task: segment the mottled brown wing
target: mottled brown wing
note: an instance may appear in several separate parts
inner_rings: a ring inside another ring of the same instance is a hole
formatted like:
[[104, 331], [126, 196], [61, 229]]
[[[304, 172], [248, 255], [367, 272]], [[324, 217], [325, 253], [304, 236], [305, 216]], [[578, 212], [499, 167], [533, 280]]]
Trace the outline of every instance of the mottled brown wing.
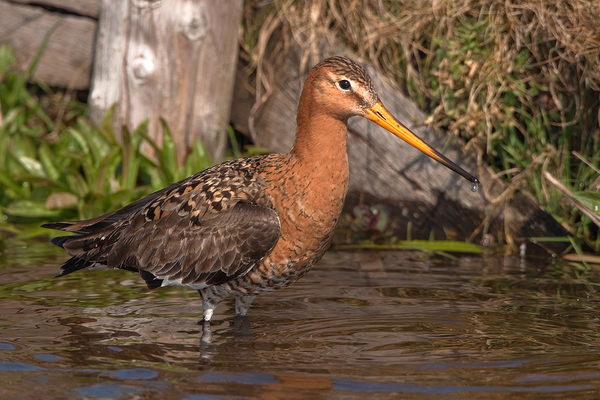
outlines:
[[[133, 267], [150, 273], [158, 279], [167, 280], [171, 283], [197, 286], [203, 283], [210, 285], [223, 283], [247, 272], [255, 263], [263, 258], [272, 250], [280, 235], [280, 222], [275, 212], [267, 207], [242, 202], [219, 212], [207, 211], [201, 219], [164, 217], [156, 223], [146, 222], [137, 229], [135, 219], [131, 222], [132, 232], [124, 231], [121, 240], [115, 243], [105, 260], [109, 268]], [[137, 215], [138, 220], [144, 215]]]
[[75, 236], [54, 238], [53, 243], [66, 249], [73, 258], [61, 266], [61, 276], [95, 265], [139, 271], [150, 287], [158, 287], [161, 279], [185, 285], [203, 286], [222, 283], [245, 273], [258, 261], [265, 257], [275, 245], [280, 235], [280, 225], [278, 217], [271, 207], [269, 197], [264, 191], [260, 173], [261, 163], [267, 155], [246, 159], [232, 160], [204, 171], [116, 211], [90, 220], [47, 224], [45, 227], [73, 232]]

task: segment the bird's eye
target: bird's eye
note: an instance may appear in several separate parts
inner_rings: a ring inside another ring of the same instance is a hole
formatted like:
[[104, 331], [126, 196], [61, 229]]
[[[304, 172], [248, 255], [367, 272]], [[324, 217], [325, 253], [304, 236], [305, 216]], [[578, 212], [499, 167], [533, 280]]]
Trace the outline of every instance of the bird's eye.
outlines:
[[351, 89], [351, 84], [349, 80], [343, 79], [338, 82], [338, 86], [343, 90], [347, 90]]

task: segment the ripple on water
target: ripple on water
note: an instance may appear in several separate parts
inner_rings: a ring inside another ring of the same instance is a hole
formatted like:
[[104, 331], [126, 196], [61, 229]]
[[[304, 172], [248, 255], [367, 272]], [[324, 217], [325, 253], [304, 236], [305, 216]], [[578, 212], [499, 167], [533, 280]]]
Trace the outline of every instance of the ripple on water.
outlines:
[[0, 361], [0, 371], [15, 372], [27, 372], [43, 370], [43, 368], [33, 365], [21, 362]]
[[366, 256], [333, 252], [309, 274], [290, 288], [257, 298], [247, 319], [235, 319], [232, 314], [233, 302], [229, 300], [219, 307], [209, 333], [196, 323], [201, 315], [201, 301], [195, 293], [178, 289], [147, 291], [136, 275], [112, 271], [73, 274], [63, 279], [52, 279], [62, 256], [27, 259], [26, 254], [16, 254], [17, 263], [0, 265], [1, 350], [0, 386], [11, 388], [7, 398], [19, 398], [19, 389], [26, 386], [32, 396], [42, 397], [54, 390], [80, 397], [128, 398], [179, 393], [181, 398], [276, 398], [278, 393], [292, 393], [301, 398], [389, 398], [389, 393], [406, 393], [411, 399], [445, 395], [454, 398], [502, 397], [508, 393], [529, 393], [534, 398], [573, 398], [581, 394], [592, 399], [600, 385], [600, 317], [595, 289], [600, 280], [595, 269], [582, 274], [570, 267], [505, 258], [470, 257], [455, 261], [413, 253], [370, 253]]
[[47, 361], [49, 362], [61, 360], [64, 358], [62, 357], [50, 354], [35, 354], [34, 357], [35, 358], [42, 361]]

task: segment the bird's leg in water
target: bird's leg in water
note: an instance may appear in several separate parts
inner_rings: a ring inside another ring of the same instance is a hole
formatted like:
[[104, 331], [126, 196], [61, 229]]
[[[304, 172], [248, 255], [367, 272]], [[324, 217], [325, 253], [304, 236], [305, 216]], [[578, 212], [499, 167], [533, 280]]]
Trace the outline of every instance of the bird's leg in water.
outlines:
[[236, 296], [236, 301], [235, 308], [237, 317], [238, 316], [246, 316], [249, 308], [251, 304], [255, 298], [255, 296], [239, 296], [237, 298]]
[[215, 310], [218, 305], [226, 296], [220, 295], [212, 286], [207, 288], [198, 290], [198, 292], [203, 301], [203, 321], [210, 321]]

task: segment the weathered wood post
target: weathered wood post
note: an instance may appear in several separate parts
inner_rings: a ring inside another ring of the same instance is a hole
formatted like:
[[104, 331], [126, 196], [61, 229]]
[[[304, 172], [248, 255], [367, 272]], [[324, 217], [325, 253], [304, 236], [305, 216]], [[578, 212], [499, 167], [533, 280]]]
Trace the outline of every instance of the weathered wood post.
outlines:
[[220, 161], [224, 154], [227, 140], [226, 129], [229, 119], [237, 58], [237, 43], [243, 0], [223, 0], [216, 2], [204, 0], [103, 0], [98, 30], [92, 81], [89, 102], [91, 119], [96, 123], [100, 122], [109, 108], [116, 104], [114, 127], [117, 133], [124, 124], [131, 130], [149, 118], [149, 135], [160, 144], [162, 140], [161, 117], [165, 119], [173, 133], [180, 165], [185, 158], [195, 138], [201, 139], [207, 147], [214, 161]]

